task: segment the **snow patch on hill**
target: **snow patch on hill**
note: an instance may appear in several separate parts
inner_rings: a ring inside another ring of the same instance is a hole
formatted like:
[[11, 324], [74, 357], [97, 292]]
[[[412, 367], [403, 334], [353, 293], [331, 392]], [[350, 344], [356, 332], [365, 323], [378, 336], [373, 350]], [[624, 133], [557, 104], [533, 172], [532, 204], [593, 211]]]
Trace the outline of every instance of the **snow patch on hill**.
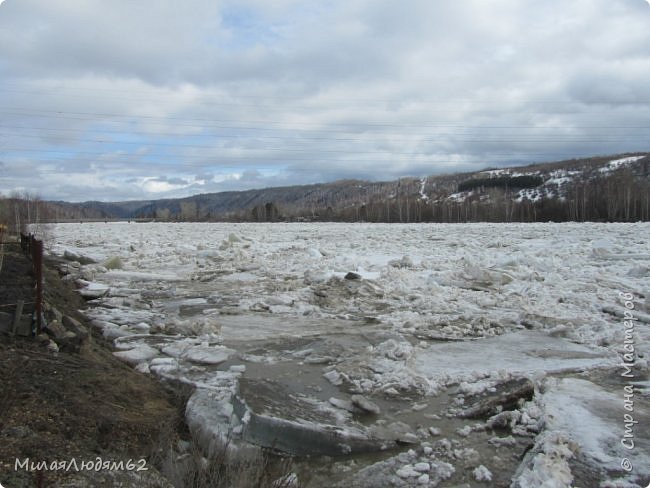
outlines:
[[621, 168], [646, 157], [647, 156], [634, 156], [630, 157], [624, 158], [610, 161], [606, 166], [602, 167], [599, 171], [603, 173], [607, 173]]

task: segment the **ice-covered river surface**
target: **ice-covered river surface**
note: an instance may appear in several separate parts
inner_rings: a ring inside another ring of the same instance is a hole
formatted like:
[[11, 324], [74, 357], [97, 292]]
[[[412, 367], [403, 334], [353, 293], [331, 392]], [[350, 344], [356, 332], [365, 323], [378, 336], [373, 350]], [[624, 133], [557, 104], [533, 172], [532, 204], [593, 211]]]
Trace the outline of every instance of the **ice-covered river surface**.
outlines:
[[67, 268], [94, 306], [85, 312], [117, 348], [115, 354], [144, 373], [196, 385], [186, 411], [188, 424], [205, 445], [228, 436], [238, 445], [259, 445], [302, 456], [295, 469], [303, 486], [627, 486], [647, 486], [650, 480], [648, 360], [650, 352], [650, 224], [467, 224], [463, 225], [299, 224], [185, 224], [125, 223], [56, 224], [47, 229], [51, 253], [67, 257]]

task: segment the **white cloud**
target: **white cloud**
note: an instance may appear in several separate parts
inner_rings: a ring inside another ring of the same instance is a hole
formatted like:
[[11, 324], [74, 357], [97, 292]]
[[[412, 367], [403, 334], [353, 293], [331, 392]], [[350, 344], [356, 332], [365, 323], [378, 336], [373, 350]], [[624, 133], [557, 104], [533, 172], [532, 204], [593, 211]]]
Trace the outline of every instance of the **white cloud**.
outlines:
[[[7, 1], [0, 11], [0, 156], [3, 162], [0, 192], [34, 184], [42, 196], [77, 200], [87, 198], [124, 199], [327, 180], [345, 177], [380, 179], [470, 169], [509, 163], [648, 149], [650, 137], [650, 16], [643, 0], [587, 0], [538, 2], [533, 0], [461, 0], [453, 2], [366, 0], [335, 0], [330, 2], [239, 0], [195, 0], [189, 5], [167, 0], [105, 3], [99, 0]], [[57, 171], [66, 175], [60, 180], [51, 178]], [[26, 160], [34, 172], [22, 171]], [[212, 179], [189, 177], [209, 173]]]
[[151, 194], [155, 194], [169, 192], [183, 188], [187, 187], [189, 185], [179, 184], [173, 184], [169, 182], [165, 181], [158, 180], [153, 178], [144, 178], [140, 184], [140, 185], [144, 191]]

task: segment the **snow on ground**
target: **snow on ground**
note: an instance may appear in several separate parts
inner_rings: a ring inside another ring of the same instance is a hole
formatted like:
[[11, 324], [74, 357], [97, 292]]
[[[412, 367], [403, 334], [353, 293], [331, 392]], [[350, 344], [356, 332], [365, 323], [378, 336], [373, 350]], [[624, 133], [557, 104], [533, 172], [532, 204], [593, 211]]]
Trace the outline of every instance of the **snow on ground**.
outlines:
[[420, 198], [425, 201], [429, 199], [428, 195], [426, 195], [425, 191], [425, 187], [427, 183], [427, 179], [428, 178], [424, 177], [420, 180], [420, 191], [419, 189]]
[[489, 177], [496, 177], [504, 175], [509, 175], [510, 173], [510, 169], [497, 169], [493, 170], [489, 170], [481, 171], [480, 174], [483, 174], [488, 176]]
[[546, 188], [539, 189], [537, 188], [529, 188], [525, 189], [519, 190], [514, 201], [521, 202], [525, 199], [532, 202], [536, 202], [540, 200], [549, 196]]
[[632, 156], [624, 158], [610, 161], [606, 166], [600, 168], [600, 172], [607, 173], [621, 168], [622, 167], [630, 164], [644, 158], [646, 156]]
[[[409, 414], [419, 419], [410, 426], [382, 407], [380, 421], [371, 431], [402, 429], [403, 442], [423, 442], [428, 434], [417, 430], [432, 399], [456, 384], [459, 403], [467, 395], [492, 392], [504, 380], [525, 377], [533, 379], [538, 391], [532, 404], [493, 421], [513, 425], [515, 438], [484, 437], [500, 449], [515, 449], [518, 436], [537, 436], [535, 449], [519, 473], [520, 486], [541, 486], [547, 469], [559, 472], [555, 486], [565, 486], [563, 479], [573, 479], [576, 458], [590, 466], [607, 465], [606, 477], [631, 483], [650, 477], [649, 447], [640, 441], [630, 459], [636, 470], [627, 474], [617, 465], [624, 453], [614, 445], [622, 434], [624, 377], [619, 386], [591, 382], [590, 377], [603, 370], [619, 373], [626, 353], [639, 381], [636, 406], [639, 416], [647, 409], [647, 359], [650, 355], [650, 224], [644, 224], [372, 224], [176, 224], [126, 223], [61, 224], [49, 227], [49, 252], [67, 258], [79, 284], [96, 306], [87, 312], [106, 337], [116, 340], [117, 355], [140, 370], [194, 384], [200, 389], [188, 408], [188, 422], [212, 439], [246, 423], [230, 411], [239, 378], [260, 371], [301, 371], [315, 382], [303, 403], [349, 405], [349, 391], [383, 402], [414, 400]], [[397, 486], [443, 486], [443, 482], [487, 483], [501, 472], [486, 454], [461, 469], [453, 448], [442, 458], [430, 458], [423, 443], [416, 456], [393, 457], [364, 472], [388, 473]], [[463, 443], [484, 431], [471, 424], [461, 424], [451, 443]], [[647, 426], [638, 426], [637, 435], [647, 434]], [[539, 433], [539, 419], [544, 419], [544, 429]]]
[[455, 202], [459, 202], [462, 203], [468, 198], [473, 195], [474, 191], [463, 191], [459, 192], [453, 193], [447, 196], [447, 199]]

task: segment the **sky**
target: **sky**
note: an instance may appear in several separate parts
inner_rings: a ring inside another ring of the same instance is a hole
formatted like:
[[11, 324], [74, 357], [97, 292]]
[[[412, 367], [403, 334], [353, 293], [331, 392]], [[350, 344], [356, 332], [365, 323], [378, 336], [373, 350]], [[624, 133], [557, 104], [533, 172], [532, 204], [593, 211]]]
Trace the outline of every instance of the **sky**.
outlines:
[[6, 0], [0, 3], [0, 195], [24, 192], [49, 200], [84, 201], [118, 201], [178, 197], [203, 193], [332, 181], [353, 178], [378, 181], [578, 157], [650, 150], [650, 3], [646, 0], [310, 0], [112, 0]]

